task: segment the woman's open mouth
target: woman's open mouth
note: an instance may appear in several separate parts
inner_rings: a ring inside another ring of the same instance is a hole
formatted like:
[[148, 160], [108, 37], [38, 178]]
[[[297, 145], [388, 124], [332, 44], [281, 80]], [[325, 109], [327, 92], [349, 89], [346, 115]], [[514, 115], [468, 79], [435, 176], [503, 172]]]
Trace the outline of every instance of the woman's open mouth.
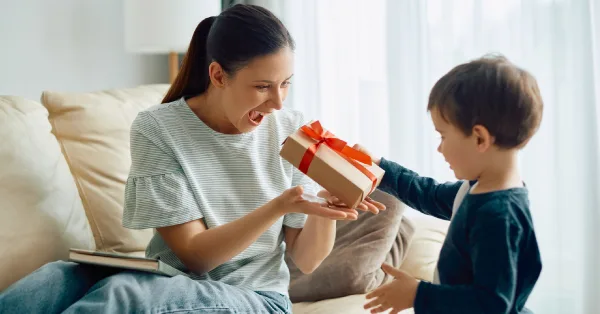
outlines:
[[265, 113], [254, 110], [248, 113], [248, 117], [251, 123], [252, 124], [256, 126], [260, 125], [261, 122], [264, 117]]

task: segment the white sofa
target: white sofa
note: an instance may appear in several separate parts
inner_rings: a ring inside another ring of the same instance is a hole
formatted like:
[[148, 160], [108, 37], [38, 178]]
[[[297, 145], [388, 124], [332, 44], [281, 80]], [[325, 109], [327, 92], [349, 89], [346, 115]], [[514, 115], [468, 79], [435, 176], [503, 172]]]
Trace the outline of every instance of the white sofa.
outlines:
[[[146, 85], [137, 87], [82, 93], [43, 92], [40, 102], [13, 96], [0, 96], [0, 255], [0, 291], [45, 263], [66, 258], [70, 247], [142, 255], [153, 230], [132, 231], [121, 227], [123, 191], [130, 163], [129, 146], [129, 128], [138, 111], [160, 102], [169, 85]], [[447, 228], [447, 223], [431, 217], [413, 214], [412, 219], [417, 229], [401, 268], [418, 278], [430, 280]], [[368, 313], [361, 308], [365, 301], [364, 295], [356, 295], [311, 303], [294, 304], [294, 313]]]

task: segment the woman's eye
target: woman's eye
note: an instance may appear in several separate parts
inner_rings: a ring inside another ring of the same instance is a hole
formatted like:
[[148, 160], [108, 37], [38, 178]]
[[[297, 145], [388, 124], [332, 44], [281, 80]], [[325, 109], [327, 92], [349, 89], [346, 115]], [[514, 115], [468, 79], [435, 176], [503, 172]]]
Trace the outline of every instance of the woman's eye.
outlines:
[[281, 86], [283, 88], [287, 87], [292, 84], [290, 81], [285, 81], [287, 82], [283, 82]]
[[256, 86], [256, 88], [260, 91], [264, 91], [266, 90], [271, 86], [267, 85], [259, 85], [261, 86]]

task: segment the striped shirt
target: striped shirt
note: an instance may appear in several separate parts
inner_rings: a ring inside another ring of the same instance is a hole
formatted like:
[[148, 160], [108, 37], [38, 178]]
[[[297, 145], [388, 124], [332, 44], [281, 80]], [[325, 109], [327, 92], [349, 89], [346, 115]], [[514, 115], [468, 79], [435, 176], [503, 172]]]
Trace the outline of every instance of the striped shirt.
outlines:
[[[132, 124], [131, 133], [131, 170], [126, 184], [123, 223], [125, 227], [133, 229], [159, 228], [201, 219], [209, 229], [231, 222], [244, 216], [273, 199], [292, 186], [303, 185], [308, 193], [317, 194], [319, 186], [279, 156], [280, 147], [284, 139], [303, 124], [302, 117], [298, 112], [287, 109], [277, 111], [265, 117], [260, 126], [251, 132], [240, 134], [225, 134], [214, 131], [197, 117], [183, 98], [170, 103], [161, 104], [140, 112]], [[276, 222], [251, 245], [237, 256], [207, 273], [197, 274], [190, 272], [156, 231], [146, 250], [146, 256], [159, 259], [199, 280], [214, 280], [256, 291], [274, 291], [288, 296], [289, 270], [284, 261], [285, 244], [282, 227], [302, 228], [306, 219], [305, 214], [287, 214]]]

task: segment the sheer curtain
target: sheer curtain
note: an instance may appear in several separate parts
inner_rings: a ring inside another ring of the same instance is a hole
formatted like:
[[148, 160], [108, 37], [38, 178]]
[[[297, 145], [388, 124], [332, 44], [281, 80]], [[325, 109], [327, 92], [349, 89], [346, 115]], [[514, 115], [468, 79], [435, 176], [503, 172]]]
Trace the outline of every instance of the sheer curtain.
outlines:
[[529, 187], [534, 220], [543, 260], [543, 273], [527, 305], [537, 313], [597, 313], [600, 309], [600, 195], [600, 132], [600, 0], [367, 0], [254, 0], [249, 2], [265, 6], [279, 15], [289, 28], [297, 43], [295, 75], [291, 94], [286, 104], [304, 112], [308, 119], [319, 119], [337, 135], [353, 143], [362, 143], [378, 154], [389, 157], [414, 170], [442, 181], [455, 179], [436, 149], [438, 140], [426, 110], [428, 92], [438, 78], [457, 64], [490, 53], [501, 53], [536, 76], [545, 102], [544, 116], [540, 130], [523, 152], [521, 160], [522, 173]]

